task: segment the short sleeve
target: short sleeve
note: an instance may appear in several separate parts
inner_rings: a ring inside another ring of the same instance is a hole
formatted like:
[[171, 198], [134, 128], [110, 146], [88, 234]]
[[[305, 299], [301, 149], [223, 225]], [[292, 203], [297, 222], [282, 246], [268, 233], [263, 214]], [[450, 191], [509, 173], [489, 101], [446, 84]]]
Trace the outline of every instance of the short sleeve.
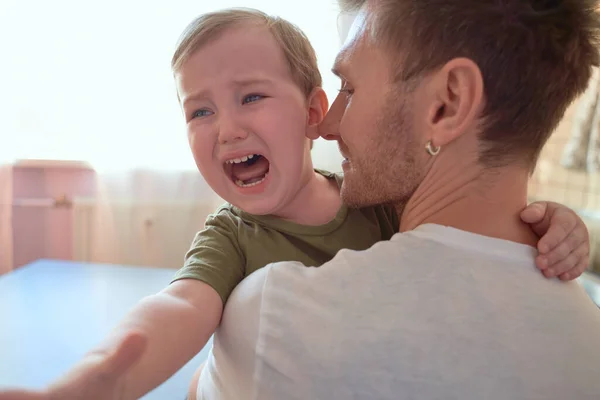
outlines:
[[225, 304], [232, 291], [245, 276], [245, 258], [241, 251], [237, 237], [237, 223], [228, 213], [219, 213], [209, 216], [206, 221], [204, 229], [196, 234], [190, 249], [186, 254], [184, 265], [176, 274], [172, 282], [183, 279], [194, 279], [202, 281], [215, 289]]
[[380, 229], [381, 233], [381, 240], [388, 240], [399, 231], [399, 227], [400, 223], [395, 207], [388, 205], [379, 205], [377, 206], [373, 206]]
[[392, 225], [394, 232], [394, 233], [398, 233], [399, 230], [400, 220], [395, 207], [391, 205], [385, 205], [384, 207], [386, 214], [389, 219], [389, 220]]

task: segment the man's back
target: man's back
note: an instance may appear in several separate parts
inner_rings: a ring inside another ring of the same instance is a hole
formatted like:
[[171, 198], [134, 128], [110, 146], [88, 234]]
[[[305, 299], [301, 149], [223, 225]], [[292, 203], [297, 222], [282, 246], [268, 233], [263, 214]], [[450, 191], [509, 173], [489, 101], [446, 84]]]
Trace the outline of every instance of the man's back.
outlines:
[[200, 382], [199, 393], [205, 398], [304, 399], [597, 399], [600, 395], [600, 313], [578, 284], [546, 280], [534, 267], [534, 249], [515, 243], [493, 239], [435, 225], [427, 225], [378, 244], [363, 252], [342, 251], [329, 263], [320, 268], [307, 268], [287, 263], [275, 264], [251, 276], [238, 287], [229, 301], [220, 328], [215, 337], [215, 349]]

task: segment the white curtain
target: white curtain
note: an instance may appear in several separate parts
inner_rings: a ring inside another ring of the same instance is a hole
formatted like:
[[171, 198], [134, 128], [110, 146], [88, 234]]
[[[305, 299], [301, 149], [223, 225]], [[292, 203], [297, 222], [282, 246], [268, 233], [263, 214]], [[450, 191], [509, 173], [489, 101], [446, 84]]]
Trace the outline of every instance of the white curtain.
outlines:
[[208, 214], [214, 210], [223, 201], [212, 192], [200, 175], [194, 171], [156, 171], [139, 169], [126, 172], [105, 173], [98, 182], [97, 198], [89, 204], [84, 198], [74, 202], [74, 258], [79, 261], [88, 261], [117, 264], [138, 265], [175, 268], [179, 267], [195, 233], [201, 229]]
[[11, 224], [12, 214], [12, 169], [10, 165], [6, 164], [0, 166], [0, 275], [13, 269], [13, 245]]

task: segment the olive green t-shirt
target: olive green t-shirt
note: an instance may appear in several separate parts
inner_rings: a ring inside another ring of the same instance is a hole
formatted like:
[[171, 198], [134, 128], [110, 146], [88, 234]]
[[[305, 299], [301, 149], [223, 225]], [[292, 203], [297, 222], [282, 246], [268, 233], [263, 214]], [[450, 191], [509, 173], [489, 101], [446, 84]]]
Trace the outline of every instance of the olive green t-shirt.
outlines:
[[[238, 283], [253, 272], [271, 263], [285, 261], [298, 261], [307, 266], [319, 266], [333, 258], [340, 249], [365, 250], [380, 240], [388, 240], [398, 231], [399, 223], [395, 209], [390, 206], [376, 206], [357, 209], [342, 205], [334, 219], [326, 224], [318, 226], [301, 225], [272, 216], [263, 216], [251, 215], [230, 204], [225, 204], [207, 218], [204, 229], [196, 234], [190, 249], [185, 258], [184, 266], [176, 273], [173, 282], [182, 279], [195, 279], [205, 282], [216, 290], [225, 304], [229, 296]], [[343, 175], [317, 171], [330, 179], [335, 179], [340, 186]]]

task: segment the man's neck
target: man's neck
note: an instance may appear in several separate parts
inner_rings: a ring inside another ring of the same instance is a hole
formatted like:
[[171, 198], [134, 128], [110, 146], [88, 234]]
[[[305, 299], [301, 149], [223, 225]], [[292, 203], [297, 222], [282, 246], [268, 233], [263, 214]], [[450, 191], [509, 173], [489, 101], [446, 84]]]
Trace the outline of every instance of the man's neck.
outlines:
[[397, 208], [401, 217], [400, 232], [409, 231], [422, 224], [431, 223], [447, 226], [485, 236], [508, 240], [532, 246], [537, 244], [538, 238], [529, 227], [520, 220], [520, 213], [527, 205], [527, 184], [529, 176], [526, 169], [518, 167], [509, 167], [488, 171], [475, 167], [457, 164], [445, 164], [443, 160], [438, 165], [434, 165], [427, 177], [407, 203]]

